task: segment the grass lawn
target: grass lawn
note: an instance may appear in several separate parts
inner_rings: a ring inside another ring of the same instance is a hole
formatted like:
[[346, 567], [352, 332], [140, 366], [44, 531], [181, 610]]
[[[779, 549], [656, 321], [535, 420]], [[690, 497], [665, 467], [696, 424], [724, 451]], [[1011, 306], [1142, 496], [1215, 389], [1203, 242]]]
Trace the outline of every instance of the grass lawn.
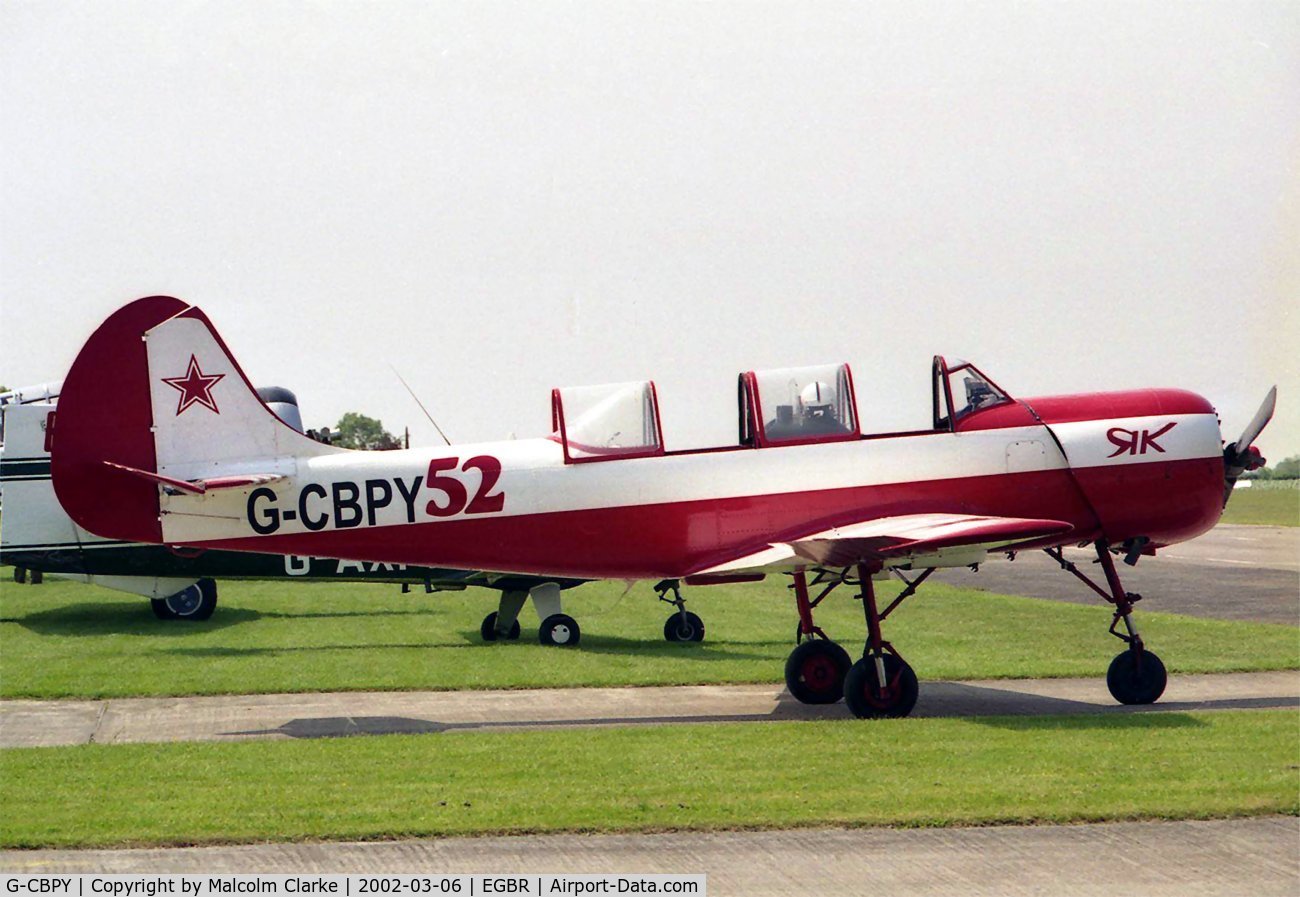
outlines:
[[[565, 607], [583, 626], [582, 645], [575, 650], [544, 648], [536, 643], [536, 615], [530, 606], [523, 611], [524, 635], [519, 642], [482, 645], [477, 631], [484, 615], [495, 608], [495, 593], [401, 594], [396, 585], [223, 582], [217, 614], [204, 624], [156, 621], [144, 599], [79, 584], [49, 580], [41, 586], [19, 586], [7, 579], [0, 584], [0, 695], [7, 697], [87, 697], [387, 689], [441, 689], [780, 682], [795, 630], [794, 605], [781, 581], [689, 589], [690, 607], [704, 618], [708, 632], [704, 644], [668, 644], [661, 636], [669, 608], [655, 600], [647, 582], [625, 594], [622, 583], [595, 583], [565, 593]], [[1037, 676], [1101, 676], [1122, 644], [1105, 633], [1110, 621], [1108, 605], [1081, 606], [938, 585], [927, 586], [888, 620], [886, 633], [924, 678], [956, 679]], [[1300, 635], [1295, 627], [1200, 619], [1140, 611], [1144, 636], [1173, 673], [1300, 668]], [[818, 622], [853, 652], [865, 636], [860, 605], [841, 588], [818, 610]], [[897, 593], [892, 584], [881, 588], [882, 596]], [[1062, 589], [1079, 587], [1062, 576]]]
[[1196, 818], [1300, 811], [1300, 718], [1292, 710], [949, 720], [910, 720], [714, 725], [426, 736], [385, 736], [290, 742], [204, 743], [17, 749], [0, 752], [5, 784], [0, 801], [0, 847], [165, 845], [270, 840], [365, 839], [487, 833], [626, 831], [850, 825], [936, 825], [1147, 818]]
[[1268, 525], [1277, 526], [1300, 526], [1300, 489], [1290, 488], [1270, 488], [1265, 485], [1257, 484], [1248, 489], [1235, 488], [1221, 519], [1223, 523]]

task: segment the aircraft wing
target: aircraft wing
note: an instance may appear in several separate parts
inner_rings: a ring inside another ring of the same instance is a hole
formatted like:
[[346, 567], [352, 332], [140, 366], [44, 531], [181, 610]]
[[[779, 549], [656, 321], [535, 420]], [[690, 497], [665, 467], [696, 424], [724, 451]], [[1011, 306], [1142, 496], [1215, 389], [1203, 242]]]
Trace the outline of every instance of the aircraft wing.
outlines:
[[766, 548], [692, 573], [696, 575], [711, 575], [769, 568], [808, 565], [844, 567], [863, 562], [879, 562], [932, 554], [951, 549], [1000, 550], [1037, 539], [1064, 534], [1073, 528], [1069, 523], [1057, 520], [998, 517], [943, 513], [929, 513], [877, 518], [833, 528], [785, 542], [774, 542]]

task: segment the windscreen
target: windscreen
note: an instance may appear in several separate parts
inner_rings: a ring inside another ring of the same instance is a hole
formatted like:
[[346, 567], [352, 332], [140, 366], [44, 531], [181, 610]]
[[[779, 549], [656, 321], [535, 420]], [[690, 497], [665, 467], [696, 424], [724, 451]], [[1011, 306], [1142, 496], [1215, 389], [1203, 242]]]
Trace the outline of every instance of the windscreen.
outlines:
[[570, 460], [590, 460], [658, 454], [663, 450], [653, 385], [650, 381], [557, 389], [557, 424], [565, 445], [566, 455]]
[[959, 421], [968, 414], [1010, 401], [1009, 397], [970, 363], [958, 360], [954, 360], [947, 370], [947, 379], [953, 407], [953, 422]]

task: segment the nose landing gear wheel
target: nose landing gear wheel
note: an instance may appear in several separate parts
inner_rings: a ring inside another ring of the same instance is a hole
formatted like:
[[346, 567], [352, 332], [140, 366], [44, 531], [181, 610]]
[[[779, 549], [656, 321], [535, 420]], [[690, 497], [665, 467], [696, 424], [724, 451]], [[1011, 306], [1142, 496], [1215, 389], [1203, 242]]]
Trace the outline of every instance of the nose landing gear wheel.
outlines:
[[844, 695], [847, 706], [858, 718], [905, 717], [912, 711], [918, 698], [919, 688], [917, 677], [910, 666], [895, 655], [886, 653], [883, 657], [885, 680], [883, 689], [879, 680], [875, 657], [869, 656], [853, 664], [844, 680]]
[[852, 663], [847, 651], [835, 642], [822, 639], [812, 639], [799, 644], [789, 655], [785, 668], [785, 679], [787, 687], [793, 697], [801, 703], [813, 705], [837, 703], [844, 695], [844, 682]]
[[686, 611], [684, 622], [680, 613], [674, 613], [666, 621], [664, 627], [664, 638], [670, 642], [701, 642], [704, 637], [704, 625], [700, 617], [694, 613]]
[[520, 637], [521, 631], [517, 618], [513, 623], [509, 632], [503, 636], [497, 632], [496, 626], [498, 617], [498, 613], [494, 611], [487, 615], [481, 624], [480, 635], [484, 642], [491, 642], [503, 638], [507, 640], [516, 640]]
[[1167, 683], [1167, 673], [1162, 661], [1155, 653], [1145, 649], [1140, 652], [1127, 650], [1117, 655], [1110, 664], [1107, 674], [1107, 685], [1113, 697], [1122, 704], [1131, 705], [1152, 704], [1163, 694]]
[[554, 614], [543, 620], [539, 632], [539, 640], [541, 644], [568, 647], [576, 646], [580, 639], [580, 628], [574, 619], [564, 614]]

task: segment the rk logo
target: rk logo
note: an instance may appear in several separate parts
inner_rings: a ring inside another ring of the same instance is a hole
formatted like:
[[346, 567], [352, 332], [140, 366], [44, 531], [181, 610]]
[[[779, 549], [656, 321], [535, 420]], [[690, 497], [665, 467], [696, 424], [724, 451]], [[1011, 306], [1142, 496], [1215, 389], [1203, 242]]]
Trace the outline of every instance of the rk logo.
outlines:
[[1161, 453], [1166, 452], [1155, 440], [1167, 433], [1176, 426], [1176, 422], [1171, 422], [1153, 432], [1148, 430], [1133, 431], [1122, 428], [1111, 428], [1107, 433], [1108, 439], [1117, 449], [1107, 457], [1113, 458], [1126, 453], [1130, 455], [1145, 455], [1150, 448]]

